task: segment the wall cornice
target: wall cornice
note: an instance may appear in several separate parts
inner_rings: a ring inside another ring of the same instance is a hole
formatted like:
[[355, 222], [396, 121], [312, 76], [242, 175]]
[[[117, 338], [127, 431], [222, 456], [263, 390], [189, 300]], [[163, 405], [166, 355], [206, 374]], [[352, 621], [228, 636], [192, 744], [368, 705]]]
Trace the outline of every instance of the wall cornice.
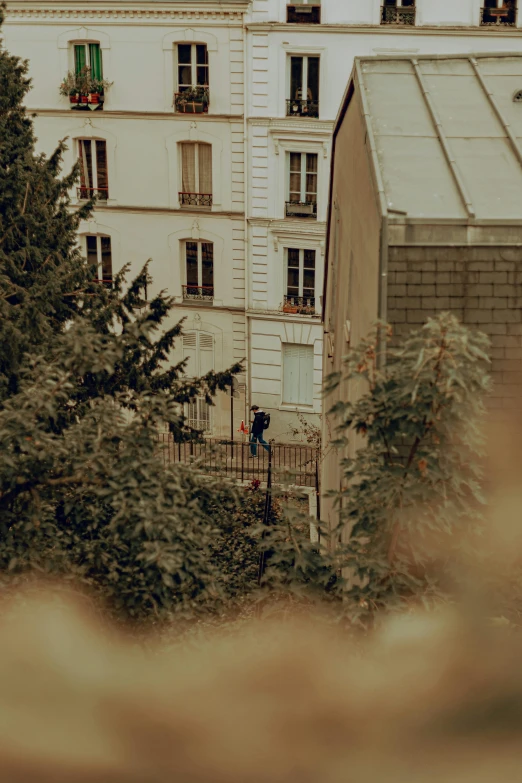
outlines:
[[[240, 124], [242, 128], [243, 119], [243, 115], [196, 114], [198, 115], [177, 113], [173, 111], [167, 112], [151, 112], [116, 110], [107, 109], [100, 112], [94, 112], [95, 119], [130, 119], [153, 120], [168, 120], [174, 122], [183, 122], [187, 123], [189, 117], [191, 122], [196, 118], [198, 123], [205, 124], [214, 122], [234, 124]], [[46, 109], [27, 106], [26, 110], [30, 115], [43, 116], [70, 117], [81, 113], [70, 109]], [[92, 113], [86, 115], [92, 117]], [[82, 112], [82, 115], [87, 113]]]
[[73, 0], [49, 2], [33, 2], [29, 4], [24, 0], [15, 0], [9, 2], [6, 14], [6, 21], [37, 22], [73, 22], [81, 20], [103, 20], [108, 22], [129, 21], [135, 20], [144, 23], [155, 24], [174, 21], [176, 22], [196, 24], [228, 25], [235, 23], [242, 26], [244, 14], [248, 7], [248, 3], [223, 5], [217, 3], [212, 7], [198, 9], [195, 2], [189, 9], [187, 2], [178, 4], [160, 2], [148, 5], [140, 2], [120, 2], [116, 0], [88, 3], [83, 0], [77, 2]]
[[491, 26], [486, 27], [472, 26], [402, 26], [382, 25], [340, 24], [300, 25], [296, 24], [257, 22], [248, 22], [245, 26], [249, 32], [284, 32], [288, 35], [293, 34], [308, 34], [316, 32], [320, 34], [336, 34], [343, 33], [382, 35], [388, 35], [393, 34], [405, 36], [425, 35], [460, 36], [511, 37], [519, 38], [522, 34], [522, 28], [511, 27], [504, 29], [497, 29]]

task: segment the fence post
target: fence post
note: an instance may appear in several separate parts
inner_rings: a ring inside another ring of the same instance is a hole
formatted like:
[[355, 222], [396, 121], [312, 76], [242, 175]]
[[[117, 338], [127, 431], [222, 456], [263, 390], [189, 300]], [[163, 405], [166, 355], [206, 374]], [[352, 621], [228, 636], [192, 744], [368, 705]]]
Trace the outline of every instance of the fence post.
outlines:
[[[263, 519], [263, 525], [265, 529], [268, 527], [271, 508], [271, 497], [272, 475], [272, 440], [269, 443], [268, 459], [267, 482], [267, 486]], [[258, 575], [258, 583], [260, 586], [263, 575], [266, 569], [266, 564], [268, 556], [267, 550], [260, 553]], [[267, 532], [263, 532], [262, 538], [265, 538]]]
[[316, 494], [316, 518], [318, 522], [317, 531], [317, 542], [319, 546], [321, 542], [320, 537], [320, 525], [321, 521], [320, 510], [320, 489], [319, 466], [319, 453], [316, 451], [315, 468]]

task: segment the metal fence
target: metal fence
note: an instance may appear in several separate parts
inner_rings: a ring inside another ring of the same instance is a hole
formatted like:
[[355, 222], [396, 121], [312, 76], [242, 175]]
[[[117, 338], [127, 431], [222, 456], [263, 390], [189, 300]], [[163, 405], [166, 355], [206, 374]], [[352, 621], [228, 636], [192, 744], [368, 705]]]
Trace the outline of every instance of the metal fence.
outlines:
[[[246, 482], [256, 480], [265, 485], [268, 478], [269, 452], [257, 443], [257, 456], [251, 457], [250, 443], [238, 441], [230, 441], [214, 438], [209, 438], [199, 442], [176, 443], [168, 433], [160, 433], [160, 443], [165, 464], [196, 462], [200, 469], [209, 474], [226, 476], [239, 481]], [[272, 480], [273, 484], [294, 485], [316, 488], [318, 479], [318, 451], [315, 447], [288, 444], [270, 443], [271, 453]]]

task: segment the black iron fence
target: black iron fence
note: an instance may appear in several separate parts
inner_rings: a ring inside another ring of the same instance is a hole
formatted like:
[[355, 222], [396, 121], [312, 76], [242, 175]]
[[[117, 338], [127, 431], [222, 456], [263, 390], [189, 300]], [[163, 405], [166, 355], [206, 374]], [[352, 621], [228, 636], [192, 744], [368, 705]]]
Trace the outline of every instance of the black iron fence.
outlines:
[[409, 5], [411, 6], [400, 6], [396, 7], [392, 6], [383, 6], [381, 20], [382, 24], [403, 25], [415, 25], [415, 20], [416, 10], [415, 6]]
[[222, 475], [241, 482], [259, 481], [261, 485], [266, 485], [269, 475], [269, 466], [271, 461], [271, 481], [275, 484], [292, 485], [316, 488], [318, 477], [318, 450], [312, 446], [270, 443], [270, 452], [258, 443], [255, 458], [251, 453], [251, 447], [248, 442], [223, 440], [216, 438], [210, 438], [197, 442], [193, 441], [180, 443], [175, 442], [168, 433], [160, 433], [160, 440], [163, 457], [165, 464], [195, 462], [203, 472], [213, 475]]

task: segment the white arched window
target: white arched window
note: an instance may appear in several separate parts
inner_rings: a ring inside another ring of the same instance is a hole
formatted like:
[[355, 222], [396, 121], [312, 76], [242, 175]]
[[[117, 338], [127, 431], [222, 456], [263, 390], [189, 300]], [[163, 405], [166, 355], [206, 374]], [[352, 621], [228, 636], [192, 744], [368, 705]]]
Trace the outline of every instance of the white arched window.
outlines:
[[192, 241], [183, 242], [184, 256], [184, 271], [185, 279], [183, 287], [183, 299], [188, 300], [212, 301], [214, 297], [214, 246], [212, 242]]
[[97, 279], [110, 287], [112, 284], [113, 276], [112, 255], [111, 238], [105, 235], [91, 234], [86, 234], [85, 237], [87, 262], [91, 265], [94, 266], [97, 272]]

